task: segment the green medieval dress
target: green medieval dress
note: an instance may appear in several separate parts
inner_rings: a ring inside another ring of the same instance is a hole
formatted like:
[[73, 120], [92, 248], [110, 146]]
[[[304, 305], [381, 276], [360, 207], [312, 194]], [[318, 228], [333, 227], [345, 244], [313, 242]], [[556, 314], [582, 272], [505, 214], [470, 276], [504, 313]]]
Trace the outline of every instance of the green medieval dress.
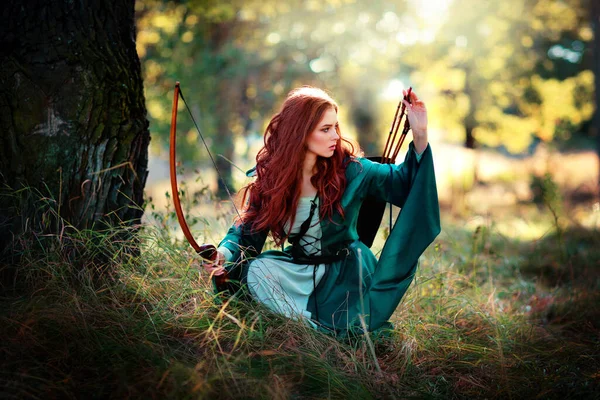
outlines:
[[[351, 331], [362, 331], [361, 315], [368, 330], [373, 331], [387, 325], [389, 319], [401, 300], [414, 277], [420, 256], [440, 232], [439, 208], [432, 153], [429, 144], [418, 160], [411, 142], [404, 162], [399, 165], [381, 164], [370, 161], [365, 158], [356, 158], [347, 164], [346, 173], [347, 185], [341, 200], [344, 217], [336, 212], [332, 218], [319, 221], [320, 231], [319, 261], [309, 265], [313, 270], [312, 281], [314, 285], [307, 294], [306, 313], [319, 328], [341, 334]], [[274, 268], [272, 260], [282, 265], [296, 265], [300, 268], [307, 268], [306, 258], [298, 258], [291, 245], [281, 250], [262, 251], [268, 232], [252, 232], [243, 224], [233, 224], [219, 246], [227, 251], [230, 262], [225, 265], [230, 277], [245, 285], [248, 277], [248, 266], [261, 260], [270, 262], [268, 268]], [[363, 201], [369, 195], [402, 208], [381, 252], [378, 260], [367, 246], [359, 240], [357, 229], [358, 214]], [[319, 272], [317, 284], [317, 267], [323, 267]]]

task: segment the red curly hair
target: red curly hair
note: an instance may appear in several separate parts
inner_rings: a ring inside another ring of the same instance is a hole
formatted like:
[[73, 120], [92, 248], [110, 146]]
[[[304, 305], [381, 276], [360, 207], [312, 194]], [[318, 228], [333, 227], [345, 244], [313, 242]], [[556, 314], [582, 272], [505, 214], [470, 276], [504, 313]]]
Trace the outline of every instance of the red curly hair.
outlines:
[[[332, 108], [338, 113], [338, 105], [325, 91], [313, 87], [305, 86], [291, 91], [277, 114], [272, 118], [265, 131], [264, 145], [258, 153], [256, 159], [257, 179], [244, 188], [242, 202], [245, 206], [240, 220], [245, 224], [249, 223], [253, 231], [269, 230], [276, 244], [280, 246], [288, 238], [284, 228], [288, 220], [293, 227], [296, 210], [301, 195], [302, 169], [307, 150], [306, 140], [310, 133], [314, 131], [323, 118], [326, 111]], [[348, 140], [343, 138], [338, 124], [336, 128], [339, 139], [333, 155], [328, 158], [318, 156], [316, 164], [317, 173], [312, 176], [311, 182], [318, 192], [321, 201], [320, 214], [321, 220], [332, 217], [335, 210], [344, 215], [341, 205], [341, 198], [346, 186], [345, 169], [348, 160], [358, 152], [358, 147]]]

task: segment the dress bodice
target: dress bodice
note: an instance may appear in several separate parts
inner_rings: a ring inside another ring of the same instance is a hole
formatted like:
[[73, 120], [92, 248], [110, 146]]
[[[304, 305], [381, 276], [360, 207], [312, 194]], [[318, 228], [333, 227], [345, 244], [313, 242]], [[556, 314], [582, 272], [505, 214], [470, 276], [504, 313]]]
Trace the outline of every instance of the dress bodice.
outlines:
[[[299, 233], [301, 225], [306, 221], [310, 214], [311, 205], [313, 201], [316, 203], [316, 208], [311, 219], [309, 227], [307, 231], [300, 239], [299, 243], [302, 247], [306, 255], [314, 256], [321, 255], [321, 241], [322, 233], [319, 218], [319, 198], [310, 196], [308, 197], [301, 197], [297, 206], [295, 219], [290, 234], [290, 238], [292, 238]], [[286, 232], [289, 227], [289, 221], [285, 226]]]

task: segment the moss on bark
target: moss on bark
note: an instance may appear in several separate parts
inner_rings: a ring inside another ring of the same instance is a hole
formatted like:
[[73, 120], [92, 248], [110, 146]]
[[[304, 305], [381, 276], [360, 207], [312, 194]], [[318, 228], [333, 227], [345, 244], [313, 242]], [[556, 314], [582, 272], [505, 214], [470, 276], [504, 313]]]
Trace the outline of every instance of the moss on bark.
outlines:
[[46, 225], [33, 196], [15, 196], [15, 191], [28, 188], [52, 198], [59, 215], [77, 228], [93, 228], [122, 221], [138, 222], [142, 212], [143, 192], [147, 174], [149, 134], [145, 108], [140, 64], [135, 47], [134, 0], [118, 2], [106, 0], [59, 1], [28, 0], [5, 3], [0, 19], [0, 156], [0, 232], [0, 251], [7, 247], [13, 235], [32, 228], [51, 232], [57, 225]]

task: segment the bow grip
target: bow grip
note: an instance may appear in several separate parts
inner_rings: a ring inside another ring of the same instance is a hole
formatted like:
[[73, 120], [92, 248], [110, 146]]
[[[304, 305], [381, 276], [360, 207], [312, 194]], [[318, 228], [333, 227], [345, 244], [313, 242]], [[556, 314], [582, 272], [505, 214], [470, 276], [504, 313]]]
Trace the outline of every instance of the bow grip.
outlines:
[[[231, 292], [230, 294], [234, 294], [231, 291], [228, 284], [230, 280], [227, 271], [225, 271], [219, 275], [215, 275], [213, 277], [217, 291], [218, 292]], [[217, 251], [215, 246], [210, 244], [199, 245], [197, 252], [202, 258], [215, 262], [217, 258]]]
[[202, 258], [207, 259], [211, 261], [216, 261], [217, 255], [217, 251], [215, 246], [211, 244], [204, 244], [199, 246], [197, 252]]

